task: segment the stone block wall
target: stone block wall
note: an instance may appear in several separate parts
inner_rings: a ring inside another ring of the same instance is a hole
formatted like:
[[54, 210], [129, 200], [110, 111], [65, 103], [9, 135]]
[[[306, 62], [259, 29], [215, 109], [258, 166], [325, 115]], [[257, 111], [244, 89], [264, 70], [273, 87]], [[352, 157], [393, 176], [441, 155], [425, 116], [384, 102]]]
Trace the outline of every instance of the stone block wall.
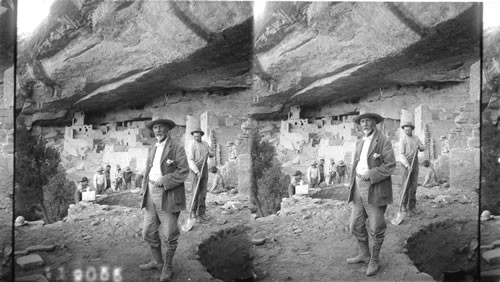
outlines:
[[12, 213], [12, 201], [10, 197], [13, 193], [14, 157], [14, 108], [14, 72], [12, 66], [3, 73], [3, 83], [0, 88], [0, 171], [0, 210], [8, 213]]
[[223, 178], [226, 186], [234, 186], [234, 187], [238, 186], [238, 176], [239, 174], [238, 161], [239, 160], [235, 159], [227, 162], [220, 168], [220, 171]]
[[479, 189], [479, 185], [480, 181], [479, 177], [480, 163], [480, 152], [478, 148], [455, 148], [450, 150], [450, 183], [451, 187], [465, 189], [474, 191], [475, 189]]
[[215, 137], [217, 141], [217, 144], [221, 145], [220, 146], [220, 158], [219, 165], [224, 165], [229, 161], [230, 155], [230, 148], [228, 147], [228, 143], [234, 141], [235, 137], [241, 134], [241, 129], [237, 126], [238, 127], [234, 126], [232, 127], [223, 127], [215, 128], [214, 131]]
[[244, 153], [238, 155], [238, 186], [237, 184], [239, 193], [247, 195], [251, 194], [250, 193], [250, 185], [251, 181], [250, 177], [251, 163], [251, 157], [250, 153]]
[[450, 145], [450, 183], [451, 187], [465, 189], [469, 191], [479, 189], [480, 180], [479, 176], [480, 160], [480, 147], [479, 137], [480, 115], [480, 108], [478, 90], [480, 83], [480, 76], [478, 63], [471, 66], [470, 75], [471, 80], [469, 86], [470, 96], [469, 100], [464, 103], [455, 119], [455, 126], [451, 131], [449, 135]]

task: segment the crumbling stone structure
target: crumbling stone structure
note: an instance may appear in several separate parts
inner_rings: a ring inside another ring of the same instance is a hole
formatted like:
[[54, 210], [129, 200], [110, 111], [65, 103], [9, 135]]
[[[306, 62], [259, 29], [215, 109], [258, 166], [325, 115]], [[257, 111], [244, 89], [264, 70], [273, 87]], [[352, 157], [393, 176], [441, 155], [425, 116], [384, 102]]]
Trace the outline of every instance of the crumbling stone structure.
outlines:
[[0, 88], [0, 179], [2, 180], [0, 184], [0, 209], [11, 214], [12, 210], [12, 201], [10, 196], [13, 194], [13, 180], [14, 168], [13, 164], [14, 158], [14, 138], [13, 134], [14, 130], [14, 120], [13, 116], [14, 110], [13, 98], [14, 88], [14, 76], [13, 67], [9, 67], [3, 74], [3, 84]]

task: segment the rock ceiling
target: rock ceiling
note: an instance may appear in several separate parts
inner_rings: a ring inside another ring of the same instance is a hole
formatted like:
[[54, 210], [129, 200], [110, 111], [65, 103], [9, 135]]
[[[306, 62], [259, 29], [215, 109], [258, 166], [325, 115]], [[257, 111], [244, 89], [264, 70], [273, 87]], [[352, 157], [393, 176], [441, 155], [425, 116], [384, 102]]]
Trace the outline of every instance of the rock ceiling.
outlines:
[[[284, 105], [283, 109], [278, 113], [282, 116], [287, 105], [300, 104], [304, 109], [313, 108], [329, 103], [353, 102], [375, 90], [386, 87], [445, 85], [464, 82], [468, 77], [468, 66], [479, 59], [480, 35], [481, 25], [479, 19], [481, 10], [479, 5], [468, 3], [339, 3], [321, 2], [292, 4], [284, 2], [278, 2], [271, 6], [261, 23], [255, 26], [255, 51], [261, 79], [269, 83], [271, 92], [259, 100], [262, 105], [277, 103]], [[263, 115], [269, 115], [273, 110], [266, 113], [264, 108]]]
[[251, 2], [200, 2], [128, 1], [121, 2], [86, 0], [56, 0], [47, 21], [30, 37], [18, 42], [18, 82], [21, 87], [17, 94], [16, 109], [26, 115], [37, 115], [37, 120], [68, 121], [72, 112], [79, 110], [96, 113], [122, 106], [140, 106], [155, 98], [179, 92], [215, 92], [227, 95], [243, 89], [252, 89], [261, 98], [247, 109], [258, 118], [277, 118], [286, 115], [287, 107], [298, 104], [307, 109], [330, 103], [353, 102], [376, 89], [395, 86], [446, 85], [462, 83], [468, 79], [468, 67], [479, 58], [480, 18], [481, 4], [463, 3], [388, 3], [268, 2], [265, 12], [253, 18]]

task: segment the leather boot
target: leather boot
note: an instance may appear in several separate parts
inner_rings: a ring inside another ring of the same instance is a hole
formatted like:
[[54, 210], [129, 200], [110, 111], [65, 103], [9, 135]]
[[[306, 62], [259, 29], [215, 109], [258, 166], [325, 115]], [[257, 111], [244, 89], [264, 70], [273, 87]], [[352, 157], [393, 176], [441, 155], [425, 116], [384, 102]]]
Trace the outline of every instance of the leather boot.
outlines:
[[374, 242], [374, 243], [372, 247], [372, 254], [369, 263], [366, 273], [367, 276], [370, 276], [375, 275], [380, 267], [379, 262], [379, 255], [382, 244], [382, 242]]
[[175, 253], [176, 247], [172, 246], [169, 246], [166, 253], [164, 262], [160, 278], [160, 282], [165, 282], [170, 281], [173, 275], [173, 257]]
[[161, 253], [161, 247], [151, 247], [152, 256], [152, 260], [149, 262], [145, 264], [139, 265], [139, 268], [142, 270], [147, 270], [156, 269], [160, 270], [161, 269], [163, 265], [163, 261]]
[[358, 239], [359, 253], [359, 254], [353, 258], [349, 258], [346, 260], [348, 264], [368, 263], [370, 259], [369, 244], [368, 240], [366, 241], [359, 241]]

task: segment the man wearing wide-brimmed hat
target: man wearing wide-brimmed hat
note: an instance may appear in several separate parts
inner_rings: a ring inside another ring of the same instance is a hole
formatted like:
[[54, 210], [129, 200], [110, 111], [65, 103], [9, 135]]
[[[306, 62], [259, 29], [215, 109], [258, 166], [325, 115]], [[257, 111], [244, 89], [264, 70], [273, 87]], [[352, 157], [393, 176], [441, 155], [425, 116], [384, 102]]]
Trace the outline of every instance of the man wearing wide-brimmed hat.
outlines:
[[131, 189], [132, 187], [133, 172], [129, 166], [127, 166], [124, 171], [123, 174], [124, 186], [124, 190]]
[[[403, 167], [402, 172], [402, 183], [406, 183], [406, 179], [408, 178], [408, 184], [407, 193], [403, 196], [402, 209], [405, 212], [409, 210], [412, 216], [416, 216], [418, 213], [416, 209], [416, 194], [419, 169], [418, 155], [418, 151], [424, 151], [425, 147], [417, 136], [413, 135], [413, 131], [415, 127], [412, 122], [408, 121], [403, 123], [401, 127], [404, 132], [404, 136], [400, 139], [400, 160]], [[413, 166], [412, 162], [413, 159]]]
[[330, 158], [328, 168], [328, 172], [326, 180], [326, 184], [329, 185], [334, 184], [335, 180], [337, 177], [337, 173], [336, 168], [337, 166], [334, 159], [332, 158]]
[[336, 172], [338, 179], [338, 183], [344, 183], [347, 175], [347, 167], [342, 159], [341, 159], [336, 167]]
[[319, 185], [319, 170], [317, 166], [319, 164], [315, 161], [312, 161], [307, 171], [307, 181], [309, 182], [309, 186], [312, 188], [317, 188]]
[[107, 180], [105, 175], [104, 174], [104, 170], [101, 166], [94, 175], [93, 180], [94, 185], [97, 194], [100, 194], [106, 190], [107, 184]]
[[193, 215], [196, 216], [199, 222], [204, 222], [208, 221], [208, 217], [206, 215], [206, 204], [205, 204], [207, 192], [208, 174], [208, 168], [207, 161], [208, 157], [212, 157], [213, 155], [210, 150], [210, 147], [208, 143], [202, 140], [202, 136], [205, 134], [199, 127], [190, 132], [194, 139], [187, 149], [187, 155], [188, 161], [192, 174], [192, 189], [193, 197], [199, 180], [199, 185], [192, 209], [193, 209]]
[[[384, 119], [379, 115], [375, 113], [363, 112], [353, 119], [360, 126], [364, 136], [357, 141], [350, 182], [348, 202], [353, 202], [350, 220], [350, 228], [351, 232], [357, 240], [360, 252], [356, 257], [346, 259], [348, 264], [360, 263], [369, 263], [365, 274], [369, 276], [376, 274], [379, 268], [379, 255], [385, 236], [386, 227], [384, 215], [387, 205], [393, 202], [391, 175], [394, 171], [396, 163], [392, 144], [375, 126]], [[373, 242], [370, 253], [369, 236]]]
[[[145, 126], [154, 133], [157, 143], [151, 146], [148, 157], [142, 187], [143, 196], [141, 208], [145, 208], [145, 213], [143, 231], [143, 238], [150, 246], [152, 254], [152, 259], [149, 263], [138, 266], [142, 270], [161, 269], [160, 281], [169, 281], [173, 274], [173, 257], [177, 248], [179, 235], [178, 220], [180, 212], [186, 208], [186, 203], [184, 182], [189, 174], [189, 168], [184, 148], [170, 137], [170, 130], [176, 126], [172, 120], [156, 117]], [[166, 254], [162, 256], [161, 245], [166, 246]]]

